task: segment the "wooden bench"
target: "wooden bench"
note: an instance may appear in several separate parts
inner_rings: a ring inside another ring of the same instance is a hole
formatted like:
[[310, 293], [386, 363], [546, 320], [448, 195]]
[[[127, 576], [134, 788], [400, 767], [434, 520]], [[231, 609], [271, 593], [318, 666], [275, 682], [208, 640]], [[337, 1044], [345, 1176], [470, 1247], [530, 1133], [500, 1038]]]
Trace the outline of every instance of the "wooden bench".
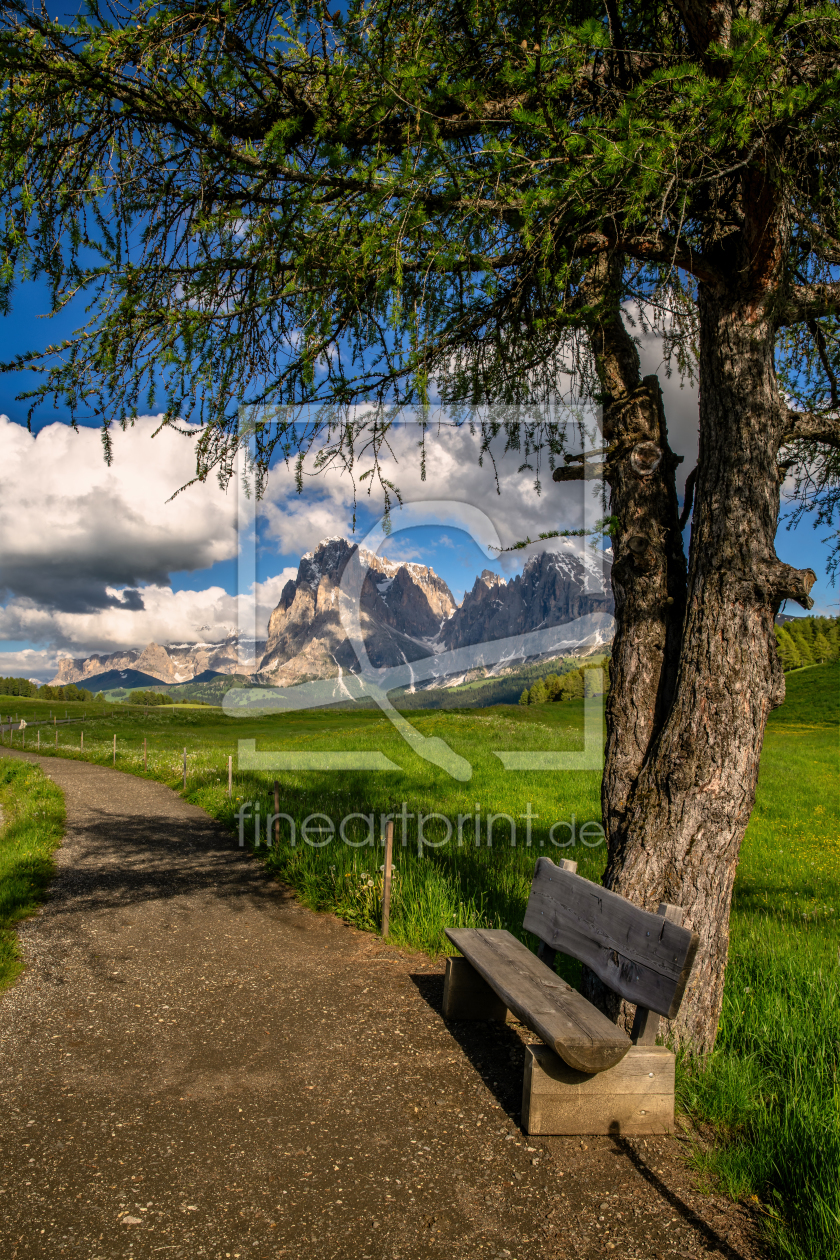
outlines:
[[[521, 1127], [529, 1134], [649, 1134], [674, 1130], [674, 1054], [656, 1043], [660, 1015], [673, 1019], [679, 1010], [698, 945], [698, 935], [681, 926], [682, 908], [662, 904], [657, 914], [640, 909], [623, 897], [577, 875], [577, 864], [567, 860], [558, 865], [543, 856], [537, 862], [523, 927], [542, 942], [537, 956], [505, 930], [447, 929], [446, 934], [463, 956], [447, 958], [443, 1014], [449, 1020], [505, 1020], [508, 1010], [545, 1044], [526, 1046]], [[554, 960], [559, 951], [580, 960], [617, 994], [637, 1006], [630, 1037], [554, 972]]]

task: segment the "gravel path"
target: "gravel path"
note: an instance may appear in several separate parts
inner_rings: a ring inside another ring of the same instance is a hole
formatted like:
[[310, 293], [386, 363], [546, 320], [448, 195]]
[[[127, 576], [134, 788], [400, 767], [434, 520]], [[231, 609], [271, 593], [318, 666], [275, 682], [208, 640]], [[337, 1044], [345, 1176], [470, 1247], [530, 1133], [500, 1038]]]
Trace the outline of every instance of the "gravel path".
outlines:
[[307, 912], [204, 813], [161, 785], [94, 765], [2, 752], [37, 762], [66, 794], [67, 830], [51, 901], [19, 930], [27, 970], [0, 1003], [0, 1257], [128, 1258], [211, 1257], [215, 1260], [262, 1260], [286, 1256], [363, 1260], [582, 1257], [757, 1256], [753, 1223], [743, 1209], [693, 1191], [675, 1139], [525, 1139], [517, 1125], [525, 1031], [515, 1024], [446, 1026], [441, 1019], [442, 966], [420, 955], [405, 954], [328, 916]]

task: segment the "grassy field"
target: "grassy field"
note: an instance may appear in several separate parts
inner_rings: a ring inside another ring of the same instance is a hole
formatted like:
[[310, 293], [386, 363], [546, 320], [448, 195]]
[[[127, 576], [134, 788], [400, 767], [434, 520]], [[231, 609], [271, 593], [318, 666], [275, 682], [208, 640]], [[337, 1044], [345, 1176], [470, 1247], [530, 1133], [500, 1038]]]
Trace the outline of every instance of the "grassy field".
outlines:
[[0, 764], [0, 991], [12, 982], [22, 967], [14, 926], [21, 919], [34, 912], [46, 894], [55, 869], [52, 854], [60, 842], [64, 824], [64, 804], [62, 794], [36, 766], [26, 763], [2, 760]]
[[[410, 714], [421, 734], [442, 737], [474, 766], [472, 781], [460, 784], [419, 759], [377, 712], [321, 712], [242, 720], [211, 710], [150, 709], [147, 714], [110, 706], [74, 706], [85, 722], [57, 728], [60, 755], [79, 756], [80, 732], [84, 728], [85, 758], [111, 765], [116, 733], [118, 767], [142, 774], [143, 740], [147, 740], [148, 774], [179, 787], [184, 746], [188, 755], [188, 796], [237, 832], [236, 813], [244, 803], [252, 807], [242, 840], [253, 848], [256, 804], [263, 821], [259, 854], [313, 908], [334, 911], [363, 928], [378, 928], [382, 853], [378, 843], [383, 815], [396, 814], [396, 875], [391, 933], [395, 942], [434, 953], [447, 949], [443, 928], [453, 924], [504, 926], [519, 936], [534, 860], [540, 852], [577, 859], [580, 873], [599, 880], [605, 852], [592, 825], [600, 819], [598, 773], [505, 772], [493, 749], [574, 749], [582, 746], [582, 703], [563, 704]], [[840, 1260], [840, 967], [838, 961], [840, 862], [837, 768], [840, 672], [836, 663], [788, 674], [788, 702], [770, 719], [762, 760], [757, 803], [744, 844], [733, 903], [730, 963], [717, 1048], [703, 1066], [684, 1059], [679, 1066], [679, 1098], [683, 1111], [713, 1127], [715, 1143], [696, 1147], [694, 1158], [701, 1173], [736, 1196], [758, 1196], [776, 1253], [794, 1260]], [[272, 799], [270, 776], [236, 772], [232, 801], [227, 798], [227, 760], [240, 738], [255, 739], [257, 750], [380, 750], [401, 767], [401, 773], [283, 773], [280, 808], [295, 824], [282, 820], [280, 844], [266, 849], [264, 824]], [[0, 698], [0, 709], [34, 720], [56, 707], [42, 702]], [[301, 823], [315, 813], [325, 817], [310, 822], [328, 829], [308, 838], [328, 841], [322, 849], [301, 841]], [[57, 735], [52, 727], [28, 727], [27, 748], [42, 730], [42, 751], [50, 751]], [[424, 820], [420, 844], [417, 815], [445, 814], [453, 833], [441, 818]], [[563, 972], [574, 981], [576, 968], [566, 963]], [[343, 821], [346, 844], [336, 834]], [[481, 844], [475, 844], [476, 813]]]
[[[183, 748], [187, 748], [188, 796], [237, 831], [236, 811], [247, 801], [264, 821], [273, 798], [271, 777], [249, 772], [235, 773], [233, 800], [227, 798], [227, 757], [237, 755], [237, 738], [255, 739], [257, 750], [382, 750], [404, 772], [301, 772], [281, 775], [281, 809], [295, 820], [297, 844], [289, 844], [289, 823], [282, 822], [282, 843], [265, 856], [273, 869], [297, 888], [302, 899], [314, 908], [335, 910], [363, 927], [378, 927], [378, 902], [371, 889], [382, 860], [379, 838], [381, 816], [406, 810], [405, 843], [399, 818], [396, 838], [398, 875], [392, 910], [392, 936], [397, 943], [438, 953], [448, 947], [442, 928], [453, 923], [520, 923], [537, 851], [575, 857], [583, 874], [599, 879], [605, 861], [596, 828], [600, 818], [598, 772], [505, 773], [493, 749], [572, 750], [582, 748], [582, 703], [568, 702], [543, 707], [500, 706], [484, 711], [412, 713], [411, 721], [424, 736], [441, 736], [474, 767], [471, 781], [463, 785], [416, 756], [378, 711], [301, 713], [251, 719], [228, 718], [218, 710], [155, 707], [144, 713], [113, 706], [78, 706], [86, 721], [54, 728], [48, 724], [12, 733], [13, 746], [34, 749], [41, 730], [41, 752], [61, 754], [114, 765], [113, 736], [117, 736], [117, 767], [143, 773], [143, 742], [146, 738], [148, 773], [176, 787], [181, 784]], [[371, 824], [359, 817], [345, 824], [346, 845], [336, 836], [324, 849], [301, 843], [300, 824], [311, 814], [326, 815], [337, 832], [349, 815], [373, 815], [376, 845], [363, 844]], [[31, 723], [50, 711], [47, 702], [18, 700], [11, 712]], [[450, 843], [434, 849], [448, 828], [439, 817], [423, 823], [423, 846], [418, 846], [418, 815], [445, 814], [454, 832]], [[502, 817], [492, 822], [492, 846], [487, 845], [487, 822], [492, 815], [509, 815], [516, 828], [516, 847], [510, 845], [511, 824]], [[254, 846], [254, 822], [244, 827], [244, 841]], [[476, 811], [482, 844], [475, 846]], [[457, 844], [459, 814], [463, 844]], [[585, 844], [579, 831], [589, 823]]]

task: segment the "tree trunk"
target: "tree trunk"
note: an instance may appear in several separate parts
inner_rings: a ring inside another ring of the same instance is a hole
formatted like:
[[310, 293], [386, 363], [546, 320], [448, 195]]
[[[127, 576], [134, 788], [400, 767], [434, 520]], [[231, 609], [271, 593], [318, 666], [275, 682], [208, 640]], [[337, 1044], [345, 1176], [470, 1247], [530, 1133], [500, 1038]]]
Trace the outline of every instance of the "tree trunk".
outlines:
[[612, 581], [616, 613], [616, 630], [611, 659], [611, 685], [607, 703], [607, 743], [602, 790], [602, 809], [607, 836], [620, 829], [631, 790], [671, 705], [676, 681], [686, 597], [686, 565], [680, 529], [674, 470], [682, 460], [670, 448], [660, 386], [656, 376], [641, 377], [636, 345], [626, 329], [616, 297], [611, 318], [592, 330], [590, 339], [607, 399], [604, 411], [604, 433], [611, 449], [606, 471], [611, 488], [611, 508], [622, 528], [613, 542]]
[[[611, 683], [606, 705], [607, 739], [601, 797], [603, 818], [609, 849], [623, 830], [632, 789], [668, 713], [675, 689], [685, 607], [686, 573], [674, 473], [681, 460], [670, 448], [660, 386], [657, 376], [641, 377], [639, 354], [622, 316], [620, 299], [624, 258], [620, 255], [599, 258], [588, 273], [584, 296], [601, 314], [588, 333], [604, 399], [603, 428], [609, 451], [606, 475], [611, 491], [610, 508], [620, 523], [620, 532], [613, 540], [612, 582], [615, 604], [616, 630], [611, 657]], [[591, 1000], [614, 1017], [620, 1013], [613, 995], [598, 978], [584, 969], [584, 991]]]
[[[731, 895], [741, 842], [753, 805], [763, 734], [769, 711], [783, 701], [784, 686], [773, 634], [774, 617], [783, 598], [793, 598], [809, 607], [808, 591], [816, 576], [779, 563], [773, 550], [780, 500], [776, 459], [785, 423], [773, 365], [774, 324], [764, 296], [768, 287], [754, 284], [752, 289], [721, 293], [703, 285], [700, 294], [700, 446], [685, 616], [681, 632], [660, 617], [654, 637], [665, 638], [662, 669], [657, 682], [649, 640], [629, 623], [628, 611], [637, 617], [645, 601], [676, 590], [679, 566], [671, 559], [650, 590], [651, 574], [660, 574], [674, 518], [671, 504], [648, 528], [641, 515], [627, 517], [624, 503], [617, 512], [622, 524], [614, 578], [617, 610], [619, 663], [615, 683], [622, 693], [610, 696], [604, 814], [609, 846], [605, 885], [653, 910], [662, 900], [685, 907], [684, 923], [700, 934], [700, 948], [681, 1012], [668, 1031], [676, 1041], [703, 1053], [713, 1047], [718, 1024], [728, 948]], [[640, 738], [614, 728], [619, 724], [632, 726], [634, 670], [640, 681]], [[633, 1013], [612, 997], [607, 1009], [627, 1027]], [[613, 480], [615, 500], [633, 471], [629, 452], [622, 473]], [[754, 279], [754, 250], [748, 268], [733, 267], [726, 274]], [[672, 685], [670, 644], [680, 640], [677, 675]], [[636, 555], [652, 560], [652, 570], [637, 572]], [[594, 1000], [606, 998], [590, 978], [587, 987]], [[633, 543], [633, 534], [640, 532], [648, 544]], [[632, 761], [643, 756], [635, 776]]]

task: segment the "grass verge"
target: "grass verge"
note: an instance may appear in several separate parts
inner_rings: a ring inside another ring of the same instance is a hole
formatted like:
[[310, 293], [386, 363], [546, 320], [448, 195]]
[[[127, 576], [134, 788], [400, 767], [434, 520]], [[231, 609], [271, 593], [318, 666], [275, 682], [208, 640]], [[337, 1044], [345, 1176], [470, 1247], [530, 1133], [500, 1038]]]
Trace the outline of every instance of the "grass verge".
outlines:
[[0, 825], [0, 991], [11, 983], [23, 968], [14, 927], [17, 922], [35, 912], [47, 894], [48, 886], [56, 871], [52, 855], [62, 839], [65, 815], [63, 795], [36, 765], [4, 759], [0, 760], [0, 810], [2, 814]]
[[734, 1199], [754, 1198], [761, 1209], [775, 1254], [790, 1260], [836, 1260], [840, 1255], [840, 1106], [838, 1102], [838, 1059], [840, 1055], [840, 979], [837, 964], [814, 949], [792, 952], [781, 936], [765, 930], [739, 936], [728, 972], [721, 1031], [715, 1051], [704, 1065], [682, 1061], [678, 1077], [679, 1100], [686, 1111], [712, 1125], [716, 1139], [711, 1149], [696, 1147], [692, 1162], [711, 1183], [721, 1187]]

